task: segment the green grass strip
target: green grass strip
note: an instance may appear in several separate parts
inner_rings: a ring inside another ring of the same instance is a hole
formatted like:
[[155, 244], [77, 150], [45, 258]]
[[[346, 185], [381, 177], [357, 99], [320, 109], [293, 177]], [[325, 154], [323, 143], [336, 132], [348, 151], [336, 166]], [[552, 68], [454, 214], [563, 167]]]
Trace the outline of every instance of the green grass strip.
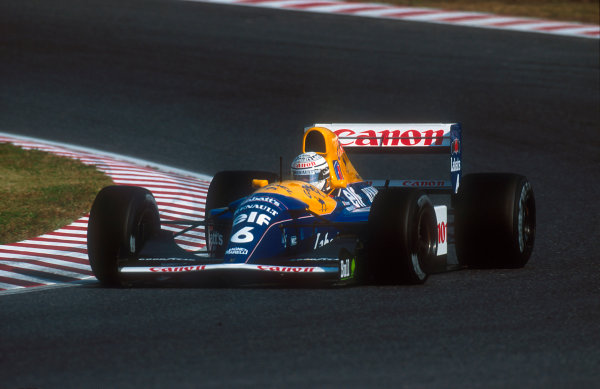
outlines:
[[[435, 8], [447, 10], [482, 12], [511, 16], [518, 16], [548, 19], [596, 24], [600, 24], [600, 2], [597, 0], [479, 0], [475, 1], [471, 0], [383, 0], [385, 1], [373, 0], [376, 2], [404, 6]], [[364, 2], [364, 0], [349, 0], [356, 2]]]
[[4, 142], [0, 147], [0, 244], [12, 243], [51, 232], [68, 224], [88, 213], [97, 192], [103, 187], [112, 184], [110, 178], [93, 167], [72, 159], [36, 150], [25, 150]]

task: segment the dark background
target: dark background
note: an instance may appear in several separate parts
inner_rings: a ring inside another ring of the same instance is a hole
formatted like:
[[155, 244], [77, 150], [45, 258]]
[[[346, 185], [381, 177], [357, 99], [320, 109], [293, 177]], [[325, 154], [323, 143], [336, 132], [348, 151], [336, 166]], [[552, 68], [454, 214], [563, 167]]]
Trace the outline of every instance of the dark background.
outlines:
[[[251, 168], [278, 170], [279, 155], [287, 162], [299, 152], [303, 126], [318, 122], [461, 122], [464, 129], [464, 167], [466, 171], [513, 171], [529, 176], [539, 205], [537, 246], [527, 267], [519, 270], [470, 270], [431, 276], [424, 286], [359, 287], [343, 289], [179, 288], [103, 289], [94, 284], [0, 297], [0, 387], [192, 387], [235, 386], [438, 387], [596, 387], [600, 381], [600, 268], [598, 264], [600, 169], [600, 88], [598, 40], [554, 36], [173, 1], [1, 1], [0, 6], [0, 131], [92, 147], [208, 174], [227, 169]], [[362, 174], [410, 177], [421, 168], [382, 160], [356, 163]]]

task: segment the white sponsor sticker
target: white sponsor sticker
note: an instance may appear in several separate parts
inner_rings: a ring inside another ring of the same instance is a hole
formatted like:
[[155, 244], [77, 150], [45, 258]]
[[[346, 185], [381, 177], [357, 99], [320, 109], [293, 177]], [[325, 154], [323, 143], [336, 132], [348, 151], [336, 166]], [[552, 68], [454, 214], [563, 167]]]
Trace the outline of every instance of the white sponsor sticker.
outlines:
[[434, 207], [436, 215], [438, 234], [438, 242], [437, 251], [436, 255], [438, 256], [447, 254], [447, 249], [448, 245], [447, 240], [448, 235], [447, 231], [448, 227], [447, 220], [447, 206], [436, 206]]

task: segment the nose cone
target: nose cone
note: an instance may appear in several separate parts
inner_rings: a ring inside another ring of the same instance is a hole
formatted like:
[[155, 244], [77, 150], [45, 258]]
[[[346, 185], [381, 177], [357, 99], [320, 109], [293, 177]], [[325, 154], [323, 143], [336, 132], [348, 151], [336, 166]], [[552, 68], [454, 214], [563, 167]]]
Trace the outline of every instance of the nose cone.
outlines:
[[225, 262], [232, 263], [245, 263], [257, 258], [276, 254], [282, 249], [281, 240], [281, 233], [279, 229], [272, 227], [286, 219], [287, 209], [282, 200], [273, 195], [255, 194], [244, 201], [234, 213], [231, 233], [225, 255]]

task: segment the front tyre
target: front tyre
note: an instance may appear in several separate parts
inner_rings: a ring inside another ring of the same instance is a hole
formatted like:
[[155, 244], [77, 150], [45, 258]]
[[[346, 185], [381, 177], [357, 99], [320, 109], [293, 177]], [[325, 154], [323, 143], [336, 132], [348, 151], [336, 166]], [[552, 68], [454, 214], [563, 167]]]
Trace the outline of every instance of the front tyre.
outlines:
[[[262, 171], [221, 171], [214, 176], [210, 184], [207, 194], [205, 209], [207, 219], [213, 209], [227, 207], [230, 203], [250, 195], [257, 189], [253, 187], [252, 182], [255, 179], [268, 180], [270, 183], [279, 181], [279, 176], [274, 173]], [[229, 237], [231, 226], [227, 227], [221, 227], [218, 231], [209, 225], [206, 231], [208, 250], [211, 256], [218, 258], [223, 258]]]
[[435, 257], [437, 250], [437, 222], [434, 208], [428, 196], [422, 192], [406, 188], [390, 188], [378, 193], [372, 204], [368, 222], [369, 230], [367, 243], [370, 268], [376, 282], [386, 284], [423, 284], [428, 276], [428, 271]]
[[279, 178], [278, 174], [262, 171], [221, 171], [216, 174], [211, 181], [207, 194], [206, 205], [207, 214], [211, 209], [225, 207], [234, 201], [251, 194], [257, 189], [252, 186], [253, 179], [268, 180], [270, 183], [277, 182]]
[[481, 173], [468, 175], [463, 178], [456, 201], [456, 248], [459, 261], [473, 268], [521, 268], [528, 262], [534, 246], [536, 226], [536, 210], [533, 190], [527, 178], [520, 175], [505, 173]]
[[137, 255], [147, 240], [159, 233], [160, 229], [160, 220], [156, 202], [150, 191], [144, 188], [128, 186], [110, 186], [102, 189], [98, 194], [92, 206], [89, 219], [87, 237], [88, 254], [92, 271], [101, 284], [108, 286], [120, 285], [119, 273], [118, 271], [120, 263], [133, 258]]

